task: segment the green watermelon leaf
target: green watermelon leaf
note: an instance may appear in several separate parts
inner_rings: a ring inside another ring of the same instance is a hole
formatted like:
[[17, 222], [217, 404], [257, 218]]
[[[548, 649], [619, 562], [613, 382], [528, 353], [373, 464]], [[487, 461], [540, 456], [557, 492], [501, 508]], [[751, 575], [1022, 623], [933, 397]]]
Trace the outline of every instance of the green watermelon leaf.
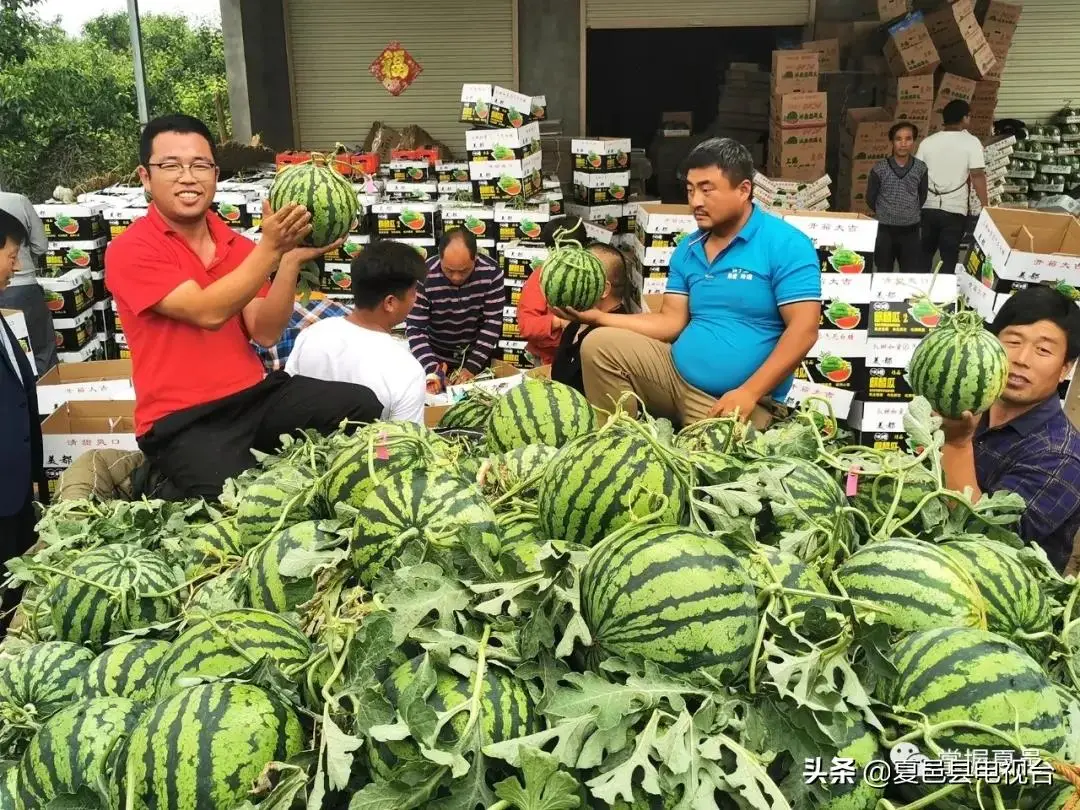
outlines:
[[323, 785], [324, 763], [326, 783], [331, 790], [342, 790], [348, 786], [355, 753], [363, 743], [362, 739], [343, 732], [330, 716], [329, 706], [325, 706], [322, 721], [322, 749], [313, 789], [313, 796], [317, 794], [321, 796]]
[[638, 732], [634, 749], [630, 756], [616, 767], [594, 778], [586, 783], [594, 796], [612, 805], [620, 798], [631, 804], [635, 801], [634, 787], [638, 786], [646, 792], [657, 796], [662, 795], [659, 778], [659, 773], [653, 761], [652, 755], [657, 745], [658, 726], [662, 715], [661, 711], [654, 711], [646, 727]]
[[395, 644], [401, 644], [411, 632], [433, 613], [437, 616], [433, 626], [448, 629], [455, 629], [455, 612], [464, 610], [469, 604], [468, 592], [462, 585], [448, 578], [438, 565], [425, 563], [411, 567], [400, 569], [379, 585], [383, 606], [389, 613], [394, 628], [393, 637]]
[[521, 751], [521, 767], [525, 784], [515, 777], [508, 778], [494, 785], [496, 796], [519, 810], [572, 810], [580, 805], [580, 785], [573, 776], [560, 769], [558, 758], [534, 748], [526, 748]]

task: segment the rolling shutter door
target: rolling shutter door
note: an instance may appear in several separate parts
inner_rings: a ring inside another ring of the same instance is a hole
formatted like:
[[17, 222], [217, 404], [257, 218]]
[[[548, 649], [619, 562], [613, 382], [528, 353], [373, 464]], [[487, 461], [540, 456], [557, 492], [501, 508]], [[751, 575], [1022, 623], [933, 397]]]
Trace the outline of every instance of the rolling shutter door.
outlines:
[[656, 0], [586, 0], [586, 25], [590, 28], [672, 28], [695, 27], [776, 26], [806, 25], [810, 20], [810, 0], [695, 0], [681, 0], [667, 3]]
[[1044, 123], [1053, 116], [1071, 99], [1080, 105], [1080, 4], [1075, 0], [1025, 0], [1022, 12], [1004, 70], [996, 112], [996, 118], [1018, 118], [1033, 123]]
[[[463, 83], [489, 83], [515, 89], [515, 0], [418, 0], [407, 5], [397, 0], [287, 0], [286, 20], [299, 148], [328, 150], [336, 143], [361, 143], [375, 120], [398, 129], [415, 123], [458, 154], [464, 153], [464, 124], [459, 123], [461, 87]], [[393, 39], [398, 41], [424, 69], [417, 80], [399, 96], [392, 96], [369, 72], [369, 65]]]

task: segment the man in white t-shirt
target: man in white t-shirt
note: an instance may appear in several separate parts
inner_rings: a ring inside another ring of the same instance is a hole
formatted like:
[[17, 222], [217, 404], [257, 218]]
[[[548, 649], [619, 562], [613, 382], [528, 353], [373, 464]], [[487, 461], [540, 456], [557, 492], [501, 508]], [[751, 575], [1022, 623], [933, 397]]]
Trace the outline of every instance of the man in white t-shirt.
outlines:
[[929, 181], [928, 197], [922, 209], [921, 226], [921, 242], [928, 266], [933, 267], [934, 254], [939, 252], [944, 272], [953, 273], [959, 257], [959, 246], [968, 225], [968, 219], [971, 214], [969, 189], [973, 187], [983, 207], [988, 204], [983, 146], [975, 136], [965, 130], [969, 123], [970, 107], [967, 102], [958, 99], [947, 103], [942, 112], [944, 129], [924, 139], [915, 156], [927, 164]]
[[284, 370], [291, 375], [363, 385], [372, 390], [383, 406], [382, 419], [423, 424], [426, 393], [426, 380], [423, 368], [411, 353], [408, 344], [393, 337], [390, 330], [404, 322], [416, 299], [418, 285], [428, 273], [424, 262], [413, 248], [398, 242], [382, 241], [369, 245], [352, 263], [350, 276], [355, 308], [349, 315], [322, 320], [304, 329], [299, 335]]

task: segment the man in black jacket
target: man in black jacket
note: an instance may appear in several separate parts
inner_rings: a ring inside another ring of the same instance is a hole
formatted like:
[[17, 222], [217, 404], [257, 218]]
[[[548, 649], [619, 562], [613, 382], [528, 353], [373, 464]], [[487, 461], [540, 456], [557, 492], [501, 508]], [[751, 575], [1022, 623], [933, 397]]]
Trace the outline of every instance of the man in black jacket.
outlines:
[[[34, 527], [36, 522], [33, 499], [33, 481], [42, 464], [42, 441], [35, 387], [36, 381], [30, 365], [10, 326], [0, 314], [0, 458], [4, 459], [0, 467], [0, 563], [25, 552], [34, 542]], [[0, 291], [4, 290], [18, 269], [20, 249], [28, 237], [23, 225], [8, 213], [0, 210]], [[14, 606], [16, 596], [9, 592], [4, 594], [3, 607], [5, 611]]]

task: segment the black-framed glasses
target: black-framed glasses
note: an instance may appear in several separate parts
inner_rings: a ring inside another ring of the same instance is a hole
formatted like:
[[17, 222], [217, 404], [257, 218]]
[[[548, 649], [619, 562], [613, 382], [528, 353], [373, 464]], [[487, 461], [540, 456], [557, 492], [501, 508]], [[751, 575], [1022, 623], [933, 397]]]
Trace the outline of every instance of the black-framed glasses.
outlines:
[[159, 169], [166, 177], [181, 177], [185, 170], [189, 170], [195, 178], [204, 178], [213, 174], [217, 168], [217, 165], [209, 161], [198, 160], [185, 164], [178, 161], [167, 160], [159, 163], [149, 163], [148, 166]]

